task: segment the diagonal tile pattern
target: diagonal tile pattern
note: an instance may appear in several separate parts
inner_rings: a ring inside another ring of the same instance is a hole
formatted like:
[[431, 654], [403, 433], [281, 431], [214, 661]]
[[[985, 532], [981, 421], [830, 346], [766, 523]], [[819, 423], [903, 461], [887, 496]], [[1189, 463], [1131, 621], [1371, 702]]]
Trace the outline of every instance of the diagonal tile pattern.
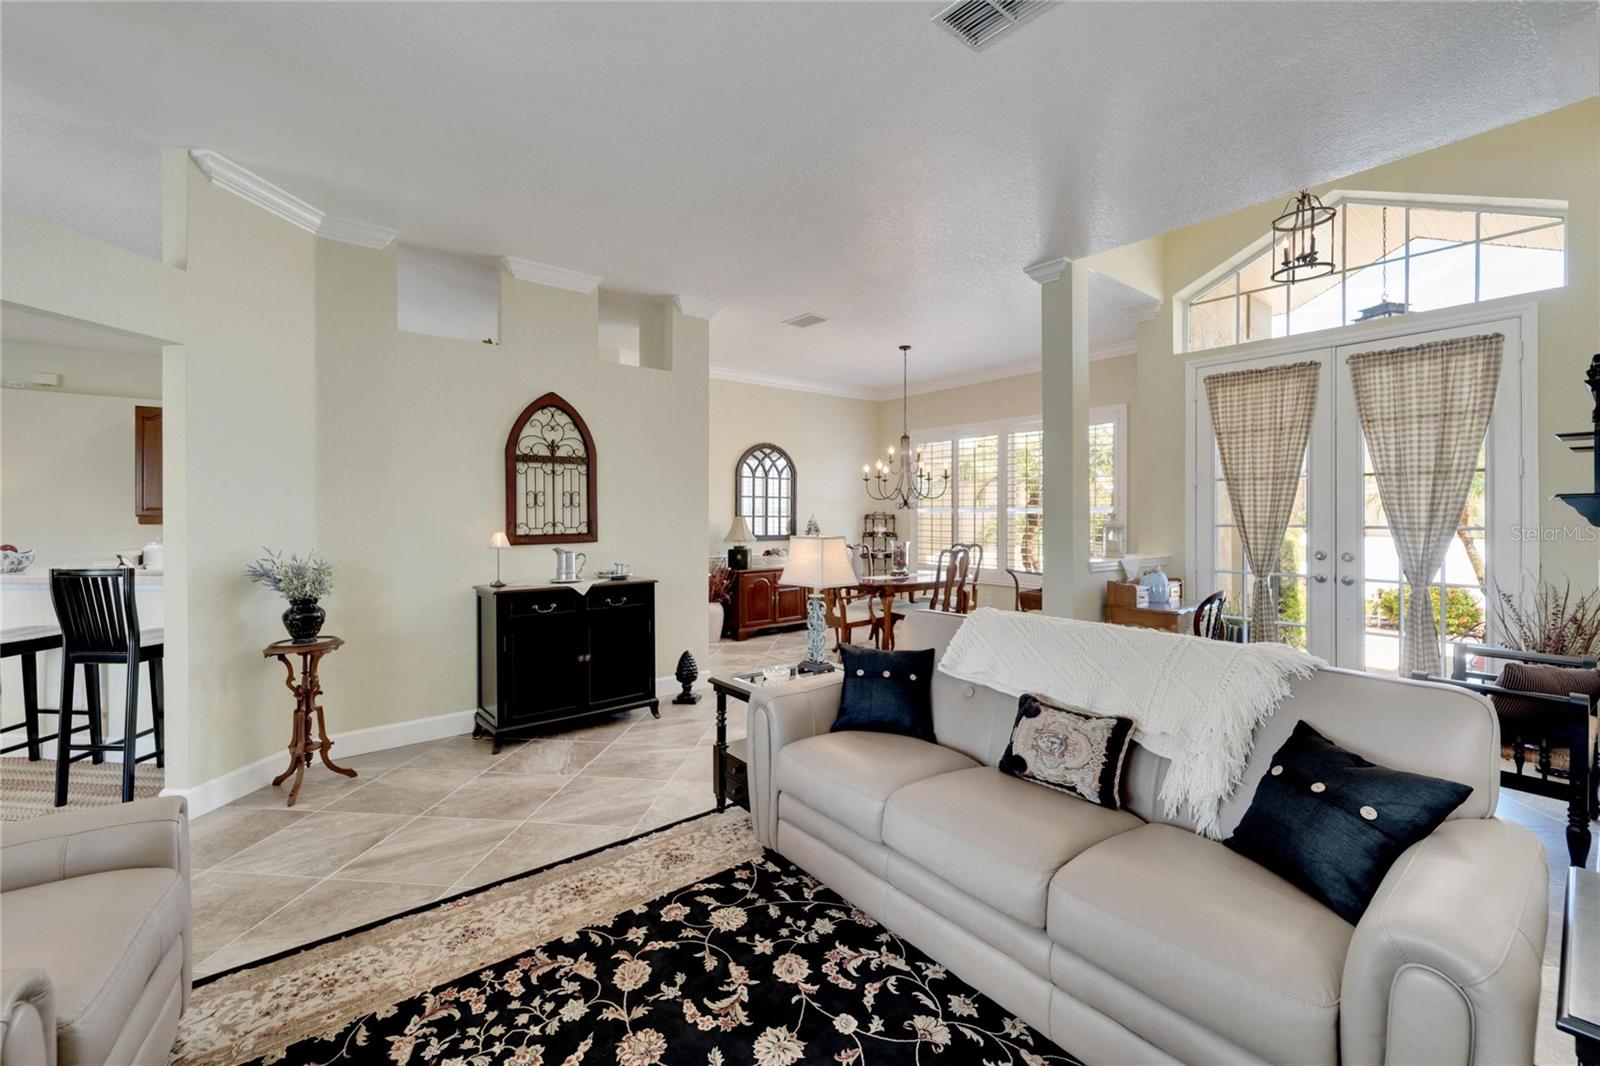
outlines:
[[[196, 976], [232, 967], [438, 898], [571, 857], [712, 808], [711, 751], [715, 733], [714, 699], [702, 680], [703, 700], [695, 705], [674, 705], [664, 690], [660, 720], [642, 711], [586, 722], [574, 728], [505, 746], [495, 755], [490, 741], [461, 736], [339, 759], [360, 773], [354, 780], [309, 767], [296, 808], [285, 810], [283, 788], [264, 788], [192, 823]], [[731, 674], [803, 658], [805, 633], [792, 632], [714, 645], [701, 674]], [[744, 707], [734, 703], [729, 714], [729, 738], [745, 735]]]

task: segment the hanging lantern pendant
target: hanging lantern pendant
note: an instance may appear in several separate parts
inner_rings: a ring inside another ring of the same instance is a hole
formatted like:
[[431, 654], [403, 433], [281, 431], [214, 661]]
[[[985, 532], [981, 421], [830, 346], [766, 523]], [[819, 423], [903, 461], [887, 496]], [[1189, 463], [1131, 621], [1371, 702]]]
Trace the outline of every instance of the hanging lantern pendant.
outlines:
[[1271, 276], [1273, 281], [1291, 283], [1329, 275], [1337, 269], [1331, 257], [1324, 259], [1318, 247], [1317, 231], [1326, 226], [1325, 248], [1333, 245], [1333, 224], [1337, 209], [1323, 205], [1319, 198], [1307, 191], [1303, 191], [1286, 205], [1284, 211], [1272, 224], [1275, 242], [1282, 238], [1281, 260]]

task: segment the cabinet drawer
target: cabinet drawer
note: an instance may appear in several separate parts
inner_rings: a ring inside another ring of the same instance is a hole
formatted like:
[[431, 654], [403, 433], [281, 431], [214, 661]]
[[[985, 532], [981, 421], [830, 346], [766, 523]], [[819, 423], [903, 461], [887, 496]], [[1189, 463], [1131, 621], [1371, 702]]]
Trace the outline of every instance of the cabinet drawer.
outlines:
[[516, 619], [545, 616], [553, 614], [575, 612], [580, 604], [577, 594], [571, 589], [551, 589], [510, 594], [501, 593], [500, 598], [508, 617]]
[[604, 610], [648, 604], [651, 591], [650, 585], [626, 584], [597, 584], [587, 592], [587, 605], [589, 610]]

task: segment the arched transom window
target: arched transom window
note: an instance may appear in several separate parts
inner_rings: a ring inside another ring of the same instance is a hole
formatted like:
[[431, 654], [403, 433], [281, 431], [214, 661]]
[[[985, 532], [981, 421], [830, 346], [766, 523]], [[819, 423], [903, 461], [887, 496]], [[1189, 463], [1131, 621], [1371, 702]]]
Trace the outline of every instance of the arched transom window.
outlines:
[[1409, 312], [1431, 310], [1565, 286], [1565, 207], [1543, 202], [1502, 202], [1497, 205], [1433, 197], [1408, 199], [1332, 193], [1323, 202], [1337, 207], [1329, 251], [1337, 269], [1328, 275], [1287, 285], [1271, 280], [1280, 255], [1269, 234], [1200, 281], [1183, 300], [1186, 351], [1197, 351], [1333, 328]]
[[776, 445], [763, 443], [751, 447], [742, 456], [736, 468], [736, 513], [744, 517], [756, 539], [777, 539], [793, 536], [795, 529], [795, 467], [789, 455]]

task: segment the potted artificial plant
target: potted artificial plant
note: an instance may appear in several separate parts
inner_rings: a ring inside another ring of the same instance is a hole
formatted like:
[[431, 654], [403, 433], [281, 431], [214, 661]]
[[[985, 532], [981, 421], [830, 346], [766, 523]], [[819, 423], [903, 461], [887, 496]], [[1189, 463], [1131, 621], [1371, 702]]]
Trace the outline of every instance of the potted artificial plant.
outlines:
[[280, 554], [264, 548], [266, 555], [246, 568], [245, 575], [253, 582], [262, 584], [290, 601], [281, 618], [290, 637], [296, 643], [309, 643], [315, 641], [325, 620], [325, 610], [318, 605], [319, 600], [332, 591], [332, 567], [314, 552], [305, 557], [291, 556], [286, 559]]
[[728, 566], [720, 562], [714, 562], [711, 566], [708, 580], [709, 590], [709, 638], [713, 645], [722, 636], [725, 614], [725, 602], [729, 592], [731, 576]]

